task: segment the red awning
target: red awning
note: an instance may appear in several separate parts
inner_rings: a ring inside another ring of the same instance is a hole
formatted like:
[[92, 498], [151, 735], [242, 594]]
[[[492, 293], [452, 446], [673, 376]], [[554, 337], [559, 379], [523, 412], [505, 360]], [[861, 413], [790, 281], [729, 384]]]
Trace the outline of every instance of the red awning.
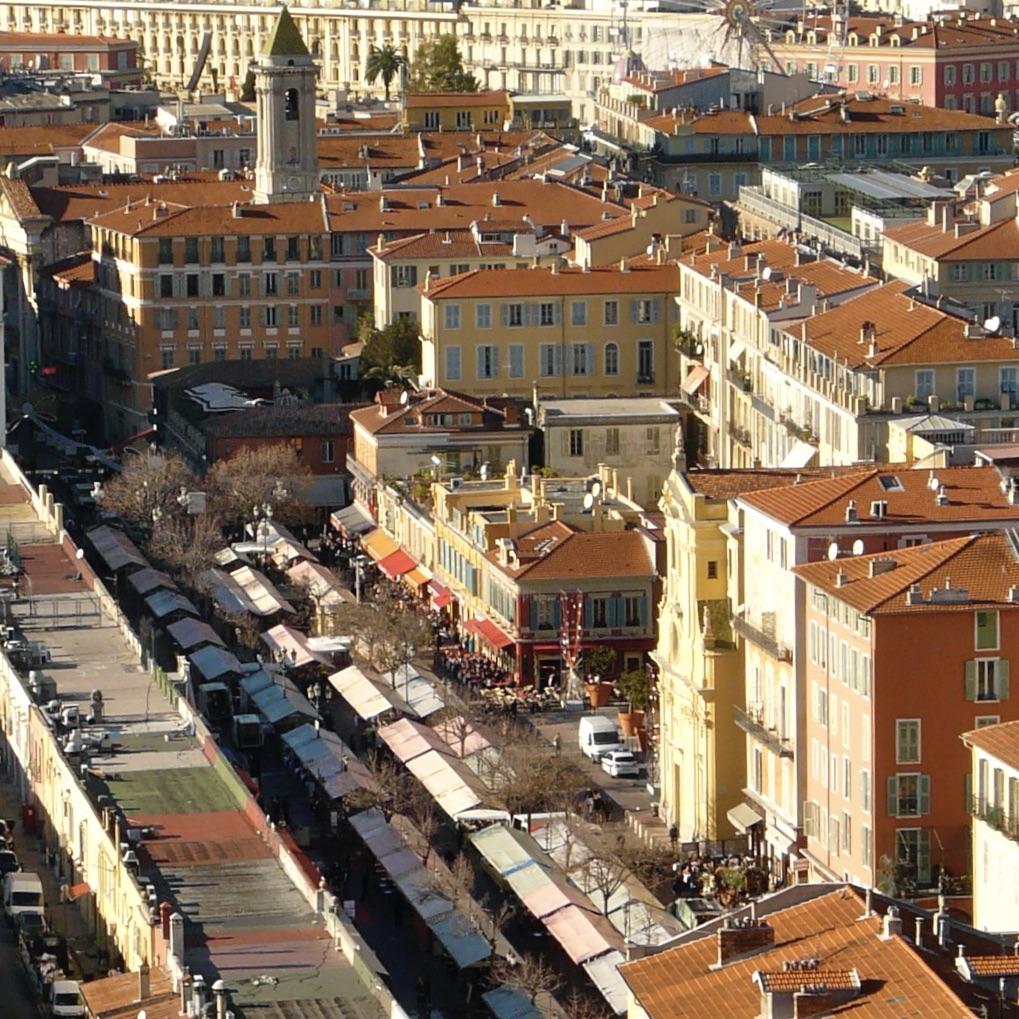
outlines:
[[139, 440], [148, 438], [155, 433], [156, 428], [149, 426], [144, 429], [131, 435], [126, 438], [121, 440], [110, 447], [112, 452], [119, 454], [128, 446]]
[[439, 609], [446, 607], [452, 600], [452, 596], [448, 589], [438, 581], [431, 579], [428, 584], [429, 591], [431, 592], [431, 603], [434, 608]]
[[409, 572], [418, 565], [416, 560], [402, 549], [398, 549], [379, 562], [379, 569], [388, 577], [393, 580], [397, 580], [402, 575]]
[[72, 902], [91, 893], [91, 889], [88, 883], [83, 882], [69, 887], [68, 892], [68, 900]]
[[481, 637], [491, 646], [497, 650], [501, 650], [514, 644], [513, 639], [504, 633], [497, 625], [488, 619], [477, 619], [469, 620], [464, 624], [466, 630]]

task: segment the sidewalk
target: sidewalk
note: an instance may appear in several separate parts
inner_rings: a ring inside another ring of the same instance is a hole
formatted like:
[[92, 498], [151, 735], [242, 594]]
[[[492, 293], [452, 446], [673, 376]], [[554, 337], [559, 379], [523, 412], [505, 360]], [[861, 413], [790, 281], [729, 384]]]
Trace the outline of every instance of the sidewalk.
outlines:
[[102, 974], [99, 951], [78, 903], [61, 901], [61, 887], [65, 882], [54, 868], [49, 867], [46, 860], [45, 833], [38, 821], [34, 835], [26, 833], [23, 826], [21, 802], [14, 784], [8, 780], [5, 772], [0, 771], [0, 816], [14, 820], [14, 848], [24, 872], [38, 873], [43, 885], [46, 909], [45, 916], [51, 928], [66, 939], [74, 977], [85, 981]]

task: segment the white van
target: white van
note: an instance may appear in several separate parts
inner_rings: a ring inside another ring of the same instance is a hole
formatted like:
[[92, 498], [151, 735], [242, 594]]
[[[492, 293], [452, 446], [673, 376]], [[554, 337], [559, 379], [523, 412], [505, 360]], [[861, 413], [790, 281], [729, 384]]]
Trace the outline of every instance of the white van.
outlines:
[[13, 872], [5, 875], [3, 882], [3, 907], [8, 917], [12, 920], [20, 914], [27, 913], [44, 914], [44, 897], [42, 884], [39, 877], [35, 873]]
[[84, 1003], [81, 995], [79, 982], [74, 980], [57, 980], [51, 984], [51, 1015], [60, 1019], [82, 1019], [85, 1014]]
[[616, 724], [608, 718], [598, 715], [582, 716], [579, 724], [578, 741], [581, 751], [597, 764], [602, 756], [610, 751], [626, 749], [626, 745], [621, 739]]

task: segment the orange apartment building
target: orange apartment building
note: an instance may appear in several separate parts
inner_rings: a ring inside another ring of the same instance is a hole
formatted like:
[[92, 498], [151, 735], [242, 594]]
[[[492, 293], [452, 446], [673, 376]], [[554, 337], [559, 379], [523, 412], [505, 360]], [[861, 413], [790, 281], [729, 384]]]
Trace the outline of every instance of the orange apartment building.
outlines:
[[970, 752], [959, 738], [965, 731], [1019, 718], [1019, 703], [1010, 696], [1010, 660], [1019, 653], [1019, 552], [1013, 531], [968, 536], [859, 557], [812, 563], [795, 568], [805, 596], [805, 738], [802, 750], [807, 761], [803, 814], [804, 852], [813, 880], [850, 880], [909, 896], [915, 889], [936, 886], [942, 867], [952, 876], [970, 874], [969, 780]]

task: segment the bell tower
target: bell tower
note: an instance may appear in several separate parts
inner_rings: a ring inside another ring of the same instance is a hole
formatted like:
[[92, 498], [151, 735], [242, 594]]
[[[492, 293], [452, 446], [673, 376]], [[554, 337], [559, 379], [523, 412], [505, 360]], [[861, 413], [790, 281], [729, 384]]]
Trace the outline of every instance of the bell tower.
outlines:
[[284, 5], [264, 49], [253, 65], [257, 106], [257, 150], [254, 197], [257, 203], [303, 200], [319, 192], [319, 173], [316, 148], [315, 94], [317, 67], [289, 11]]

